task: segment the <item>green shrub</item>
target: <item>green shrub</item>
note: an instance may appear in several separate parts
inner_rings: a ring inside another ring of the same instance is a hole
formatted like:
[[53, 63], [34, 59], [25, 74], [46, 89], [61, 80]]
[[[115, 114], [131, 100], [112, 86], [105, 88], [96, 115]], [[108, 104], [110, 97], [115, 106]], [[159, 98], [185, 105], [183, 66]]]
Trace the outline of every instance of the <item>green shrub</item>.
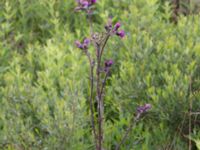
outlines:
[[[23, 149], [53, 149], [85, 150], [94, 149], [87, 104], [89, 83], [87, 73], [89, 67], [86, 60], [74, 46], [74, 41], [89, 33], [87, 21], [80, 13], [75, 14], [74, 10], [75, 4], [74, 0], [59, 1], [53, 0], [31, 0], [1, 0], [0, 5], [0, 128], [0, 149], [10, 150]], [[115, 63], [112, 75], [106, 88], [105, 107], [106, 114], [105, 135], [105, 148], [112, 150], [120, 138], [131, 117], [135, 112], [137, 106], [146, 102], [151, 103], [153, 107], [151, 112], [145, 116], [145, 119], [138, 123], [121, 149], [136, 149], [140, 150], [171, 149], [183, 150], [187, 149], [188, 137], [188, 119], [189, 99], [193, 100], [193, 111], [199, 111], [199, 89], [200, 83], [199, 64], [200, 60], [199, 15], [180, 16], [177, 26], [169, 22], [171, 14], [169, 4], [162, 6], [164, 11], [159, 10], [160, 5], [157, 0], [106, 0], [98, 1], [97, 8], [94, 18], [96, 31], [102, 31], [101, 27], [105, 25], [105, 21], [109, 16], [113, 16], [113, 20], [121, 20], [126, 32], [126, 37], [121, 41], [116, 38], [106, 47], [107, 57], [112, 57]], [[199, 141], [199, 124], [200, 116], [192, 116], [192, 138]], [[191, 80], [192, 78], [192, 88], [190, 89]]]

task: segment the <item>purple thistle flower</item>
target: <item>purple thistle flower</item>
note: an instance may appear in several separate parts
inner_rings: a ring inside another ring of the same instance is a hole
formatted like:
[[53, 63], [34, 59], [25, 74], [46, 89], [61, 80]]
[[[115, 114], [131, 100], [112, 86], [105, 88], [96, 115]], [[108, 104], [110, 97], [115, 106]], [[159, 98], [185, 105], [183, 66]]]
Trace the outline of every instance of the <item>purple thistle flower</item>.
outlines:
[[96, 0], [91, 0], [91, 3], [94, 4], [96, 3]]
[[115, 34], [118, 36], [122, 38], [125, 36], [125, 31], [123, 30], [119, 31]]
[[85, 38], [83, 42], [83, 44], [88, 45], [90, 44], [90, 39], [89, 38]]
[[79, 6], [76, 7], [75, 10], [82, 10], [86, 9], [92, 5], [96, 3], [96, 0], [76, 0], [76, 2], [77, 2]]
[[90, 39], [86, 38], [83, 40], [83, 44], [82, 44], [84, 49], [88, 49], [88, 47], [90, 43]]
[[111, 35], [117, 34], [116, 35], [122, 38], [125, 36], [125, 31], [123, 30], [118, 31], [118, 30], [121, 26], [121, 24], [122, 23], [118, 22], [113, 26], [115, 27], [112, 26], [112, 22], [111, 18], [109, 18], [108, 23], [105, 27], [106, 31], [109, 32], [111, 31]]
[[83, 49], [83, 45], [79, 42], [81, 41], [76, 40], [78, 41], [75, 41], [75, 46], [76, 44], [77, 48]]
[[114, 63], [113, 60], [109, 59], [111, 60], [106, 60], [105, 63], [105, 67], [111, 67], [113, 64]]
[[137, 109], [137, 114], [141, 115], [142, 114], [146, 112], [150, 109], [151, 109], [152, 105], [151, 107], [151, 104], [146, 104], [142, 106], [139, 106]]
[[110, 69], [114, 62], [112, 61], [114, 60], [109, 59], [111, 60], [106, 60], [104, 63], [105, 67], [104, 70], [107, 74], [108, 73]]
[[89, 7], [89, 2], [87, 1], [83, 1], [79, 3], [83, 6], [82, 7], [86, 8]]
[[90, 43], [90, 39], [89, 38], [85, 38], [81, 44], [81, 42], [77, 40], [76, 42], [75, 40], [75, 46], [76, 44], [77, 48], [84, 49], [84, 50], [88, 49], [88, 47]]
[[116, 31], [120, 28], [121, 24], [118, 22], [117, 22], [114, 27], [114, 31]]

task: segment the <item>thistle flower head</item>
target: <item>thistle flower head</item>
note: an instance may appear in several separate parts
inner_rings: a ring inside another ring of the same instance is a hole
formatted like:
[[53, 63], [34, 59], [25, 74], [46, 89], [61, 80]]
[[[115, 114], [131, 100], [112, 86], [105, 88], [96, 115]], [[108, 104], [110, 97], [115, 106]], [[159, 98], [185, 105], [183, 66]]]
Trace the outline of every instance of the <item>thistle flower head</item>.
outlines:
[[75, 42], [76, 47], [80, 49], [87, 50], [90, 43], [90, 39], [89, 38], [85, 38], [82, 43], [79, 41], [78, 40], [76, 41]]
[[94, 4], [96, 3], [96, 0], [91, 0], [91, 3]]
[[78, 5], [75, 9], [76, 10], [84, 10], [88, 8], [96, 3], [96, 0], [77, 0], [75, 1], [79, 4]]
[[89, 6], [89, 2], [85, 0], [80, 0], [80, 5], [81, 3], [82, 7], [87, 8]]
[[104, 69], [105, 72], [109, 72], [110, 69], [114, 62], [112, 61], [114, 60], [109, 59], [111, 60], [106, 60], [104, 63], [105, 66]]
[[111, 67], [113, 64], [114, 63], [113, 60], [109, 59], [111, 60], [106, 60], [105, 63], [105, 67]]
[[90, 44], [90, 39], [89, 38], [85, 38], [83, 42], [83, 44], [88, 45]]
[[76, 40], [78, 41], [75, 41], [75, 44], [77, 48], [83, 49], [83, 45], [79, 42], [81, 41]]
[[114, 27], [114, 31], [116, 31], [120, 28], [121, 24], [118, 22], [117, 22]]
[[151, 104], [144, 104], [146, 105], [140, 106], [137, 108], [137, 114], [141, 114], [140, 115], [146, 112], [150, 109], [151, 109], [152, 105], [151, 107]]
[[114, 28], [112, 24], [112, 20], [110, 17], [107, 24], [105, 27], [106, 31], [112, 35], [114, 35], [114, 34], [122, 38], [125, 36], [125, 31], [123, 30], [118, 31], [121, 26], [121, 24], [122, 23], [118, 22], [114, 25]]
[[116, 32], [116, 35], [122, 38], [125, 36], [125, 31], [123, 30]]
[[88, 47], [90, 43], [90, 39], [86, 38], [84, 39], [82, 44], [84, 49], [88, 49]]

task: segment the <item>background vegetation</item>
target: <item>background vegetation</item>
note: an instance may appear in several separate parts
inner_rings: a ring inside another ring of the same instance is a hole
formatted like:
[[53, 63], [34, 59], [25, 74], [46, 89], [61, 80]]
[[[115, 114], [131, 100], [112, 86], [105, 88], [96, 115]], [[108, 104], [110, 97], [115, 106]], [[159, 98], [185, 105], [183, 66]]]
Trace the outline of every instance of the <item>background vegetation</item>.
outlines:
[[[86, 59], [74, 45], [74, 41], [81, 38], [89, 33], [87, 20], [82, 13], [75, 13], [74, 9], [76, 4], [74, 0], [0, 0], [0, 7], [0, 132], [0, 149], [11, 150], [93, 150], [94, 148], [90, 125], [89, 109], [87, 103], [89, 87], [88, 72], [89, 67]], [[189, 117], [188, 113], [190, 101], [192, 105], [192, 112], [200, 112], [200, 35], [200, 18], [198, 12], [185, 16], [180, 14], [177, 25], [170, 21], [172, 10], [168, 1], [150, 0], [99, 0], [96, 6], [96, 11], [93, 18], [96, 31], [102, 31], [109, 15], [115, 20], [120, 20], [126, 32], [126, 36], [123, 40], [113, 37], [112, 42], [105, 47], [109, 57], [113, 58], [115, 65], [108, 83], [105, 101], [106, 122], [105, 129], [105, 146], [108, 150], [112, 150], [121, 137], [122, 132], [128, 124], [129, 120], [136, 110], [137, 106], [146, 103], [152, 103], [151, 110], [130, 134], [128, 139], [121, 149], [126, 150], [183, 150], [188, 149], [188, 138], [193, 140], [193, 149], [197, 149], [197, 145], [200, 141], [200, 115], [191, 115], [191, 134], [189, 135]]]

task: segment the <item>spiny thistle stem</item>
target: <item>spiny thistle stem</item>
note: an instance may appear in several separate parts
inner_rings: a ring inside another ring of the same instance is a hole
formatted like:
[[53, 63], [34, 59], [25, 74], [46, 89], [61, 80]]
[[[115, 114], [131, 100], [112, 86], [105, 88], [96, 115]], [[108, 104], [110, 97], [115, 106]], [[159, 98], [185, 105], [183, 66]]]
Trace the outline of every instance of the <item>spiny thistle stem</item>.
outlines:
[[94, 137], [96, 149], [97, 149], [98, 145], [97, 142], [96, 138], [97, 140], [97, 135], [95, 126], [94, 115], [93, 105], [94, 107], [93, 102], [93, 95], [94, 79], [94, 73], [93, 75], [94, 69], [94, 63], [89, 54], [88, 52], [87, 54], [86, 54], [89, 60], [90, 66], [90, 96], [89, 101], [90, 105], [91, 119], [91, 123]]
[[97, 107], [98, 113], [98, 123], [99, 127], [98, 134], [98, 143], [99, 141], [98, 145], [99, 150], [103, 149], [102, 148], [103, 135], [102, 128], [102, 116], [103, 118], [102, 114], [103, 116], [102, 111], [102, 104], [103, 106], [102, 101], [100, 95], [100, 72], [101, 66], [100, 62], [101, 64], [100, 59], [100, 48], [98, 45], [96, 50], [97, 50], [96, 54], [97, 52], [97, 62], [96, 75], [97, 79], [96, 82], [97, 88], [96, 86], [97, 90], [96, 88], [97, 92], [97, 99], [98, 107], [97, 105], [98, 109]]
[[[91, 57], [90, 59], [90, 74], [91, 80], [90, 85], [91, 89], [90, 98], [90, 108], [91, 116], [91, 120], [93, 131], [94, 136], [95, 144], [96, 149], [98, 150], [99, 145], [98, 142], [98, 136], [96, 130], [94, 118], [94, 112], [93, 108], [94, 110], [93, 96], [94, 80], [94, 70], [95, 62], [91, 60]], [[88, 14], [88, 18], [90, 33], [91, 37], [93, 34], [93, 27], [91, 14], [89, 14], [90, 11], [88, 10], [87, 14]], [[93, 43], [94, 45], [94, 42]]]
[[102, 98], [103, 91], [106, 84], [107, 79], [109, 72], [110, 71], [108, 71], [105, 76], [104, 80], [103, 80], [100, 92], [100, 97]]
[[103, 54], [105, 46], [106, 45], [108, 40], [109, 40], [110, 34], [109, 32], [106, 36], [105, 40], [101, 49], [100, 54], [100, 60], [101, 62], [101, 58]]

